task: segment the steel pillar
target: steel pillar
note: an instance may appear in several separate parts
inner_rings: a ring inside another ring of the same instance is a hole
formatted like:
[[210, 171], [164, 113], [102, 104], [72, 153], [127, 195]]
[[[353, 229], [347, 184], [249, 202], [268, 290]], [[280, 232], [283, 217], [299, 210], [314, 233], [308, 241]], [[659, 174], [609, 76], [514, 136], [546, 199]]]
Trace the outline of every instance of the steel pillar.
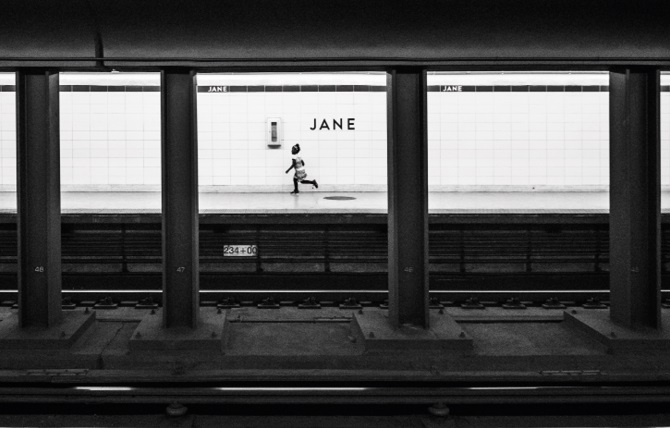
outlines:
[[656, 329], [661, 328], [660, 220], [660, 74], [658, 69], [627, 69], [613, 70], [610, 74], [610, 282], [611, 318], [614, 322], [630, 328], [650, 327]]
[[198, 293], [199, 289], [198, 236], [198, 189], [196, 119], [196, 91], [195, 74], [189, 70], [179, 69], [169, 69], [161, 73], [162, 137], [162, 211], [163, 295], [163, 328], [180, 327], [197, 328], [199, 312]]
[[389, 318], [393, 327], [398, 328], [406, 324], [429, 328], [428, 280], [428, 197], [427, 174], [427, 91], [425, 70], [413, 68], [393, 70], [387, 77], [388, 177], [388, 229], [389, 255], [388, 260], [389, 282]]
[[59, 109], [59, 73], [42, 70], [17, 72], [16, 101], [17, 135], [18, 265], [19, 325], [23, 327], [51, 327], [59, 323], [62, 317], [61, 302], [61, 247]]

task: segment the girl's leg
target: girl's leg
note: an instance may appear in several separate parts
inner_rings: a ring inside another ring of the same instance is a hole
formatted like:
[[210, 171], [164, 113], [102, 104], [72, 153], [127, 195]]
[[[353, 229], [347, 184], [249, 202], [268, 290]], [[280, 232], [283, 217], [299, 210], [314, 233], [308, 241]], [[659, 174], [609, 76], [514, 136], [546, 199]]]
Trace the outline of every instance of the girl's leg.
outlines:
[[299, 193], [298, 186], [298, 181], [295, 177], [293, 180], [294, 184], [294, 191], [290, 193], [292, 194], [296, 194]]
[[314, 186], [314, 187], [318, 189], [318, 184], [316, 180], [302, 180], [301, 183], [304, 184], [310, 184]]

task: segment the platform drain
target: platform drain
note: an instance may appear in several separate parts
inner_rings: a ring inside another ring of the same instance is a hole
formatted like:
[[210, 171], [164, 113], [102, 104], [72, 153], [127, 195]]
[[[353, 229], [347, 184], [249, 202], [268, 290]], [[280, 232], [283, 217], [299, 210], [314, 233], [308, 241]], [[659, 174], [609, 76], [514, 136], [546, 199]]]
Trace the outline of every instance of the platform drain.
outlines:
[[353, 200], [357, 199], [355, 197], [345, 196], [326, 196], [328, 197], [324, 197], [324, 199], [331, 200], [345, 201], [346, 200]]

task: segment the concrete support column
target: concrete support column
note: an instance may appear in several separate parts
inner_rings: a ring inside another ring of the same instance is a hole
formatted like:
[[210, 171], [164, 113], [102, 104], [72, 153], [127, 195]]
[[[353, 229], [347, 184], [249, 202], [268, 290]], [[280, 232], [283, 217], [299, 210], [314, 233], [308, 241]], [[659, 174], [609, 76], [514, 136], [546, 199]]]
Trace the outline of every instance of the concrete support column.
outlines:
[[19, 321], [20, 327], [52, 327], [60, 322], [62, 317], [61, 302], [61, 248], [59, 102], [59, 74], [44, 70], [30, 70], [17, 72], [16, 108], [17, 132], [18, 262]]
[[628, 328], [650, 327], [656, 329], [661, 328], [660, 225], [660, 74], [657, 68], [626, 68], [610, 72], [610, 280], [611, 320]]
[[406, 324], [429, 328], [428, 279], [428, 197], [427, 174], [427, 91], [425, 70], [418, 68], [392, 70], [387, 79], [388, 174], [389, 308], [389, 318], [393, 327], [398, 328]]
[[163, 258], [163, 328], [182, 327], [196, 328], [198, 324], [199, 310], [198, 213], [198, 190], [196, 116], [196, 86], [194, 73], [186, 69], [169, 69], [162, 72], [161, 78], [162, 122], [162, 232]]

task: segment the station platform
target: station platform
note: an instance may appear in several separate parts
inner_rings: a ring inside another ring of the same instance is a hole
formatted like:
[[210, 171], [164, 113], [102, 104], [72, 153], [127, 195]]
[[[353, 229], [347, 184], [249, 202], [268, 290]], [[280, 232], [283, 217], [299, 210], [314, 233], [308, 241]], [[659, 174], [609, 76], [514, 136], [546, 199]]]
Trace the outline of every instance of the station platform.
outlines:
[[[253, 213], [264, 214], [330, 214], [345, 213], [386, 214], [388, 200], [386, 192], [333, 192], [317, 190], [306, 190], [297, 195], [286, 193], [201, 193], [199, 201], [200, 212], [204, 214], [228, 213], [235, 214]], [[465, 213], [506, 213], [607, 214], [609, 207], [609, 192], [546, 192], [431, 192], [429, 196], [429, 213], [434, 214]], [[130, 213], [158, 214], [161, 209], [161, 192], [63, 192], [61, 201], [62, 213], [67, 214]], [[11, 192], [0, 192], [0, 213], [16, 213], [16, 194]], [[670, 192], [662, 192], [662, 210], [670, 213]]]

